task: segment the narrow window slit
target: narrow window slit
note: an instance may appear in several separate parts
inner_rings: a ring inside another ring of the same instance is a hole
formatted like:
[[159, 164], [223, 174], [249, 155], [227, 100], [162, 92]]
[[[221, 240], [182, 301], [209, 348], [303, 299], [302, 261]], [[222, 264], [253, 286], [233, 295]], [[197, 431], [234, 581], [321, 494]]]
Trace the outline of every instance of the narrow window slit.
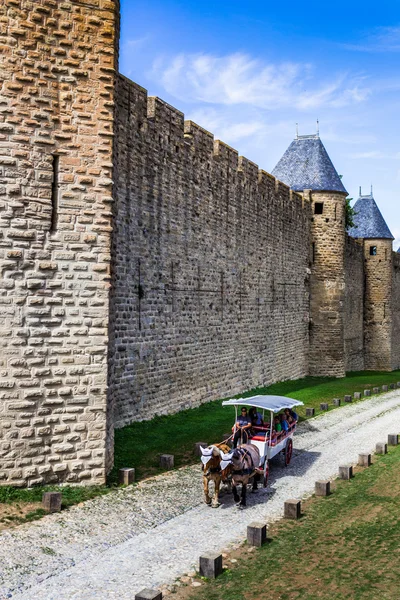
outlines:
[[51, 215], [50, 232], [52, 233], [57, 230], [58, 220], [59, 198], [59, 155], [53, 155], [52, 167], [53, 175], [52, 180], [51, 203]]

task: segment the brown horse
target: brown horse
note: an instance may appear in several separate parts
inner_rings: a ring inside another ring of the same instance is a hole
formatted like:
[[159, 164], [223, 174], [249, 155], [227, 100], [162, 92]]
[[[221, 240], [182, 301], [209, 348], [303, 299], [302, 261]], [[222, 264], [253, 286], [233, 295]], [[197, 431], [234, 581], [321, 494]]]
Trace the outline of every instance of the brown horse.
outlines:
[[[221, 467], [222, 456], [230, 451], [230, 447], [223, 443], [208, 446], [207, 448], [201, 448], [202, 455], [201, 458], [203, 464], [202, 468], [203, 474], [204, 502], [216, 509], [219, 505], [219, 494], [221, 482], [225, 482], [227, 480], [231, 470], [230, 464], [223, 469]], [[212, 499], [210, 495], [209, 484], [212, 480], [214, 484], [214, 495]]]
[[[253, 491], [257, 490], [257, 483], [258, 475], [257, 470], [259, 466], [260, 458], [259, 450], [255, 445], [249, 444], [245, 444], [224, 454], [221, 464], [222, 469], [226, 468], [230, 464], [232, 468], [232, 489], [235, 502], [242, 508], [246, 507], [246, 497], [247, 485], [252, 478]], [[237, 489], [238, 484], [242, 485], [241, 499], [239, 496]]]

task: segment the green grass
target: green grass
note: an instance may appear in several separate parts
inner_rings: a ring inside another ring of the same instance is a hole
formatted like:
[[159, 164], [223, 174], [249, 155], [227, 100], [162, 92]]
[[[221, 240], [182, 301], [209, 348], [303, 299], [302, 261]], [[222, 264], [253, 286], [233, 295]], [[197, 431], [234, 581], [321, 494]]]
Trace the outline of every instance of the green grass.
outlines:
[[[221, 407], [221, 399], [193, 409], [186, 410], [176, 414], [155, 418], [149, 421], [136, 422], [115, 432], [115, 466], [109, 477], [109, 484], [116, 484], [118, 469], [131, 466], [136, 468], [137, 479], [159, 472], [158, 463], [160, 454], [174, 454], [176, 467], [191, 463], [195, 460], [193, 449], [195, 441], [213, 442], [220, 441], [223, 434], [230, 431], [234, 418], [233, 409]], [[251, 390], [240, 395], [244, 397], [259, 394], [272, 394], [290, 396], [304, 402], [305, 406], [299, 409], [300, 420], [305, 419], [305, 407], [314, 407], [318, 415], [320, 402], [329, 402], [335, 397], [339, 397], [369, 388], [400, 381], [400, 371], [390, 372], [355, 372], [342, 379], [333, 378], [307, 377], [299, 380], [276, 383], [270, 386]]]
[[52, 486], [38, 486], [28, 489], [14, 488], [10, 486], [0, 487], [0, 503], [13, 504], [21, 502], [30, 503], [41, 502], [43, 493], [49, 491], [57, 491], [62, 492], [62, 507], [65, 508], [107, 493], [112, 489], [105, 486]]
[[393, 600], [399, 598], [400, 564], [399, 540], [400, 536], [400, 446], [391, 449], [387, 456], [375, 456], [373, 465], [366, 469], [359, 469], [351, 481], [337, 481], [332, 495], [325, 498], [315, 498], [305, 504], [303, 517], [298, 521], [281, 521], [268, 529], [268, 544], [250, 553], [246, 545], [236, 554], [237, 561], [218, 580], [204, 582], [202, 588], [179, 590], [178, 599], [203, 600], [266, 600], [272, 598], [283, 600], [313, 600], [317, 598], [328, 600], [374, 600], [378, 598]]

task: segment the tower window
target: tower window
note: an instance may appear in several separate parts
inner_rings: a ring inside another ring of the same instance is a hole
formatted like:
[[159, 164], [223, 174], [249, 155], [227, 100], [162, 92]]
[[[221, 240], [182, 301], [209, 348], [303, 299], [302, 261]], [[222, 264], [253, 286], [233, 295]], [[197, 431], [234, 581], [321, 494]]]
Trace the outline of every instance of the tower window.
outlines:
[[372, 256], [376, 256], [377, 254], [377, 247], [375, 246], [370, 246], [369, 253]]
[[316, 202], [314, 206], [314, 213], [317, 214], [323, 214], [323, 203], [321, 202]]

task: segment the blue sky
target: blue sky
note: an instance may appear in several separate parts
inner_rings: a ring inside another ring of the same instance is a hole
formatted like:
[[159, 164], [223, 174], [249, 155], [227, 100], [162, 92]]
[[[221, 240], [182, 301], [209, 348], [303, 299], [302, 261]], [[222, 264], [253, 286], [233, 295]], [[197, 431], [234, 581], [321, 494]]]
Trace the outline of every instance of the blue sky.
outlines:
[[400, 245], [400, 0], [322, 2], [279, 2], [248, 0], [181, 1], [175, 0], [121, 0], [122, 23], [120, 57], [120, 71], [147, 89], [150, 95], [157, 95], [184, 112], [186, 118], [193, 120], [266, 170], [271, 171], [295, 135], [297, 122], [300, 135], [314, 133], [319, 118], [321, 137], [350, 195], [356, 199], [361, 184], [363, 194], [368, 193], [372, 183], [375, 198], [396, 240], [395, 249]]

